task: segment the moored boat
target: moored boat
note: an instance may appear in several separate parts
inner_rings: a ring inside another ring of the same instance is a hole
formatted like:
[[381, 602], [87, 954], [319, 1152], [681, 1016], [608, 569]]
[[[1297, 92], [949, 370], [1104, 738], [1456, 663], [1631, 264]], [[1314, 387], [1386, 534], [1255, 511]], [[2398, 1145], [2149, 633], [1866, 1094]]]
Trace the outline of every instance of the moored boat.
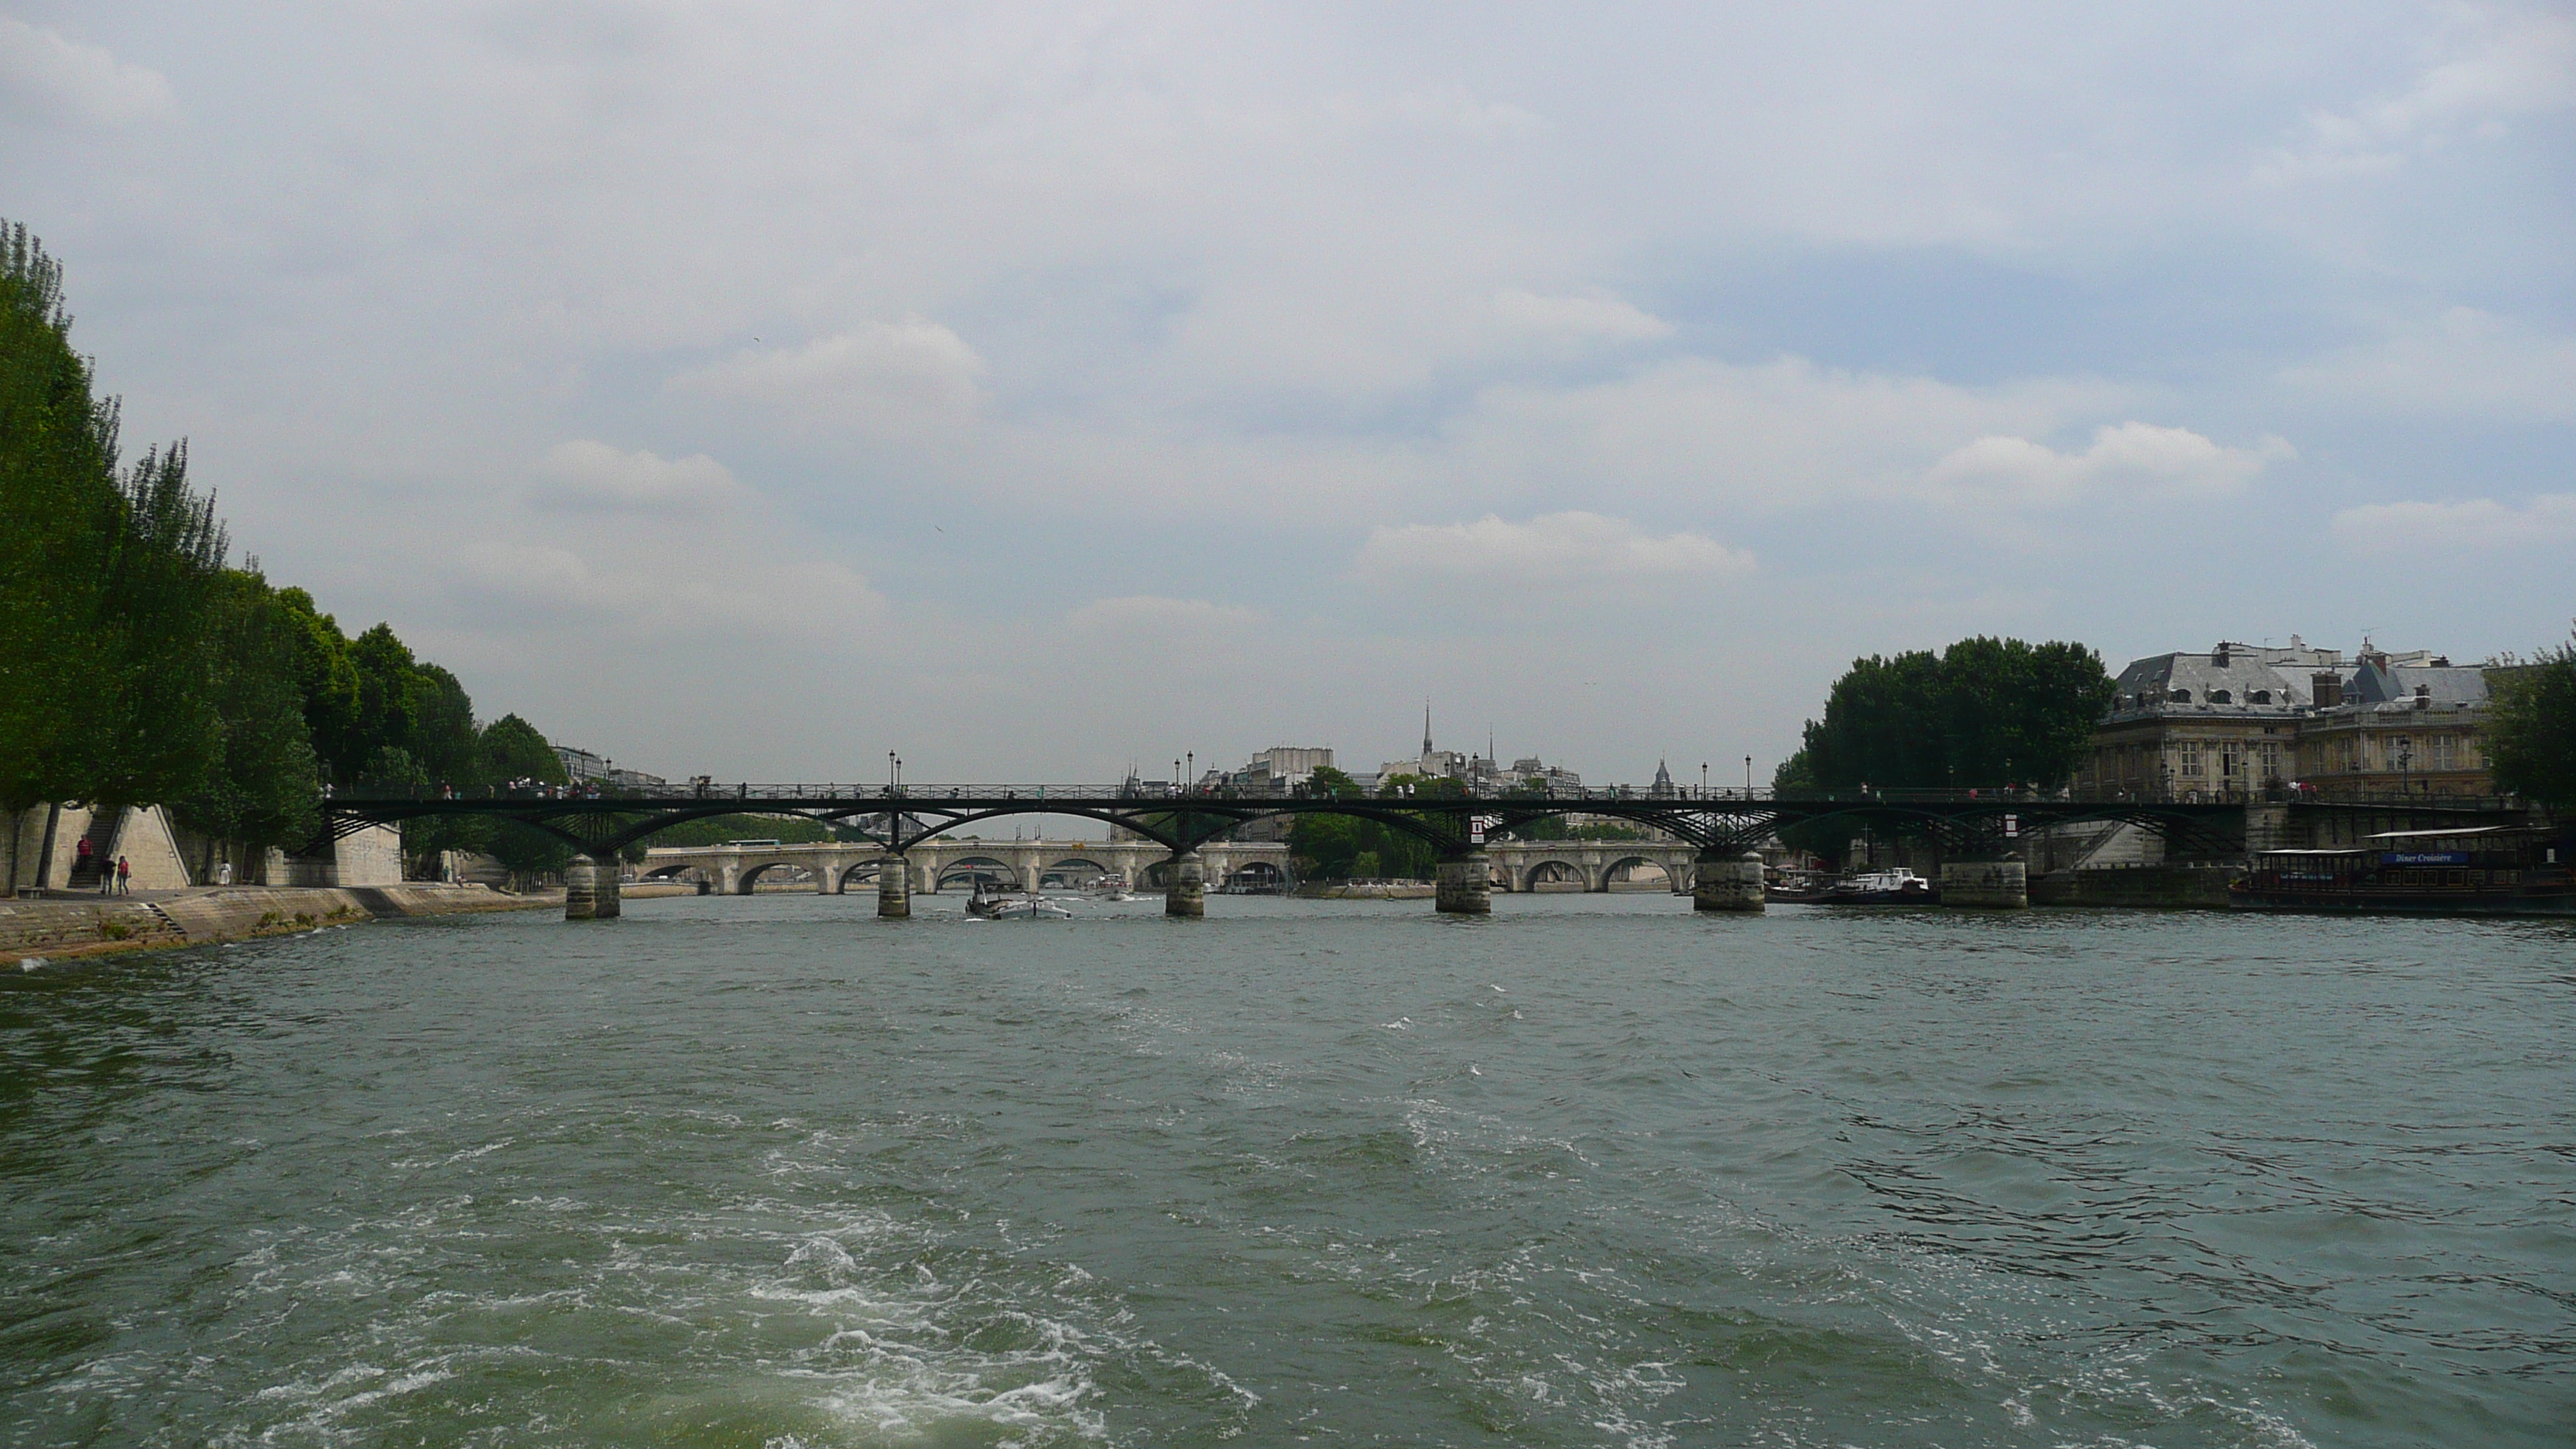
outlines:
[[2298, 911], [2537, 916], [2576, 914], [2576, 834], [2513, 825], [2382, 832], [2353, 847], [2257, 851], [2250, 873], [2229, 885], [2229, 903], [2238, 908]]
[[1899, 866], [1852, 875], [1834, 882], [1810, 898], [1816, 903], [1831, 905], [1928, 905], [1939, 903], [1939, 893], [1928, 879], [1915, 874], [1910, 868]]

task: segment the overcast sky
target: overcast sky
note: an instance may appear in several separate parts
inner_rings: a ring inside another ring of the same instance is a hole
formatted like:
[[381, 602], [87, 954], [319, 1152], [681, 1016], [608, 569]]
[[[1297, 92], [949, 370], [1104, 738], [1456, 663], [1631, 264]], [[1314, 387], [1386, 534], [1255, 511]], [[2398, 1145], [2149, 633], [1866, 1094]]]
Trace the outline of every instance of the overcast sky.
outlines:
[[898, 748], [913, 779], [1093, 779], [1289, 743], [1333, 745], [1361, 769], [1413, 751], [1426, 695], [1445, 745], [1561, 760], [1594, 779], [1770, 770], [1850, 658], [1986, 633], [2083, 640], [2110, 661], [2230, 638], [2491, 653], [2564, 639], [2576, 593], [2576, 14], [2518, 4], [1282, 4], [90, 3], [0, 0], [0, 216], [29, 223], [67, 267], [78, 341], [126, 404], [128, 446], [184, 434], [241, 547], [357, 630], [381, 619], [464, 679], [479, 705], [653, 772], [780, 780], [872, 777]]

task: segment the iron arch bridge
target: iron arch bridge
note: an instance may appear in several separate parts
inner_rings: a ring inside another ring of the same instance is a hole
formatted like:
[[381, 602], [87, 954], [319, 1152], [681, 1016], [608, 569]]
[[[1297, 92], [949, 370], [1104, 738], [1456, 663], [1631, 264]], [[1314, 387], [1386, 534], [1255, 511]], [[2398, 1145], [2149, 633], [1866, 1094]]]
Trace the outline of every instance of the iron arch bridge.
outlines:
[[[1337, 796], [1319, 793], [1259, 794], [1075, 784], [913, 785], [699, 783], [661, 786], [559, 786], [468, 791], [357, 787], [339, 791], [323, 805], [329, 834], [414, 819], [467, 816], [510, 820], [559, 839], [578, 856], [568, 877], [567, 916], [614, 916], [620, 852], [687, 821], [745, 812], [803, 817], [851, 832], [890, 857], [977, 823], [1033, 814], [1072, 816], [1121, 828], [1169, 852], [1160, 866], [1171, 914], [1201, 915], [1206, 879], [1204, 848], [1259, 818], [1319, 814], [1364, 819], [1428, 843], [1439, 859], [1439, 908], [1472, 914], [1487, 909], [1489, 843], [1509, 839], [1542, 821], [1571, 814], [1629, 823], [1691, 848], [1699, 904], [1714, 910], [1711, 877], [1740, 869], [1750, 848], [1784, 831], [1808, 826], [1933, 839], [1950, 855], [2003, 855], [2016, 837], [2050, 826], [2087, 822], [2128, 823], [2162, 838], [2175, 855], [2241, 852], [2255, 800], [1994, 790], [1686, 790], [1657, 794], [1620, 786], [1542, 795]], [[2488, 819], [2515, 811], [2503, 801], [2410, 798], [2403, 802], [2332, 801], [2301, 808], [2402, 810], [2410, 821]], [[908, 915], [912, 872], [878, 870], [881, 915]], [[1751, 878], [1752, 908], [1760, 908], [1759, 870]]]

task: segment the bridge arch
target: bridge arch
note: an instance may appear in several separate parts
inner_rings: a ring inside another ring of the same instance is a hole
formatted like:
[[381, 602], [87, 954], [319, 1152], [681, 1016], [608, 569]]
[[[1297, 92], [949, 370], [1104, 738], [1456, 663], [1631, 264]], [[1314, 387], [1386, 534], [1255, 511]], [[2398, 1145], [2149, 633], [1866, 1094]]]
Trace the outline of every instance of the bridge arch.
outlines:
[[736, 894], [748, 896], [755, 893], [757, 883], [761, 877], [772, 872], [791, 873], [801, 869], [811, 875], [811, 867], [808, 862], [774, 858], [755, 862], [743, 862], [739, 868], [734, 889]]
[[939, 866], [936, 879], [938, 889], [945, 890], [954, 885], [972, 885], [979, 882], [1002, 889], [1019, 889], [1018, 873], [1006, 862], [988, 855], [971, 855], [952, 859]]
[[1626, 854], [1605, 861], [1600, 875], [1600, 889], [1606, 893], [1627, 886], [1642, 890], [1650, 886], [1668, 890], [1677, 889], [1678, 881], [1672, 869], [1660, 860], [1640, 854]]
[[1591, 882], [1588, 874], [1578, 862], [1551, 857], [1531, 863], [1525, 870], [1519, 889], [1529, 892], [1548, 891], [1554, 892], [1591, 890]]
[[834, 884], [836, 893], [847, 893], [848, 888], [854, 884], [865, 882], [873, 882], [877, 879], [884, 864], [884, 857], [873, 857], [844, 865], [838, 870]]
[[1039, 868], [1037, 884], [1042, 888], [1050, 879], [1065, 885], [1085, 883], [1090, 879], [1115, 873], [1108, 867], [1095, 860], [1082, 856], [1070, 856]]
[[1235, 867], [1227, 873], [1221, 887], [1238, 891], [1261, 892], [1283, 891], [1289, 883], [1287, 874], [1278, 863], [1267, 860], [1253, 860]]

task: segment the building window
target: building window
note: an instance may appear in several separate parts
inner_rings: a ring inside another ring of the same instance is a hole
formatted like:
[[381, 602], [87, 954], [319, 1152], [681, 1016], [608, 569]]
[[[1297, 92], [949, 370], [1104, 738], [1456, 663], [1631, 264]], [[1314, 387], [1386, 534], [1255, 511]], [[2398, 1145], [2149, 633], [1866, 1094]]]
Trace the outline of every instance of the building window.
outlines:
[[2183, 741], [2178, 745], [2179, 756], [2178, 773], [2184, 776], [2197, 777], [2204, 773], [2202, 747], [2199, 741]]
[[2454, 768], [2454, 736], [2445, 734], [2433, 736], [2428, 742], [2430, 751], [2430, 769], [2445, 771]]
[[2267, 705], [2272, 703], [2271, 691], [2265, 690], [2256, 690], [2250, 696], [2250, 702], [2259, 705]]
[[2171, 702], [2182, 703], [2190, 703], [2192, 698], [2191, 693], [2188, 689], [2176, 689], [2170, 692], [2169, 698]]
[[2231, 782], [2240, 779], [2243, 773], [2243, 748], [2241, 744], [2230, 742], [2220, 746], [2220, 764], [2222, 777]]
[[2232, 702], [2231, 692], [2225, 689], [2218, 689], [2210, 692], [2208, 698], [2210, 703], [2221, 704], [2227, 704]]
[[2257, 746], [2257, 758], [2261, 777], [2268, 782], [2280, 779], [2281, 747], [2277, 741], [2262, 741]]

